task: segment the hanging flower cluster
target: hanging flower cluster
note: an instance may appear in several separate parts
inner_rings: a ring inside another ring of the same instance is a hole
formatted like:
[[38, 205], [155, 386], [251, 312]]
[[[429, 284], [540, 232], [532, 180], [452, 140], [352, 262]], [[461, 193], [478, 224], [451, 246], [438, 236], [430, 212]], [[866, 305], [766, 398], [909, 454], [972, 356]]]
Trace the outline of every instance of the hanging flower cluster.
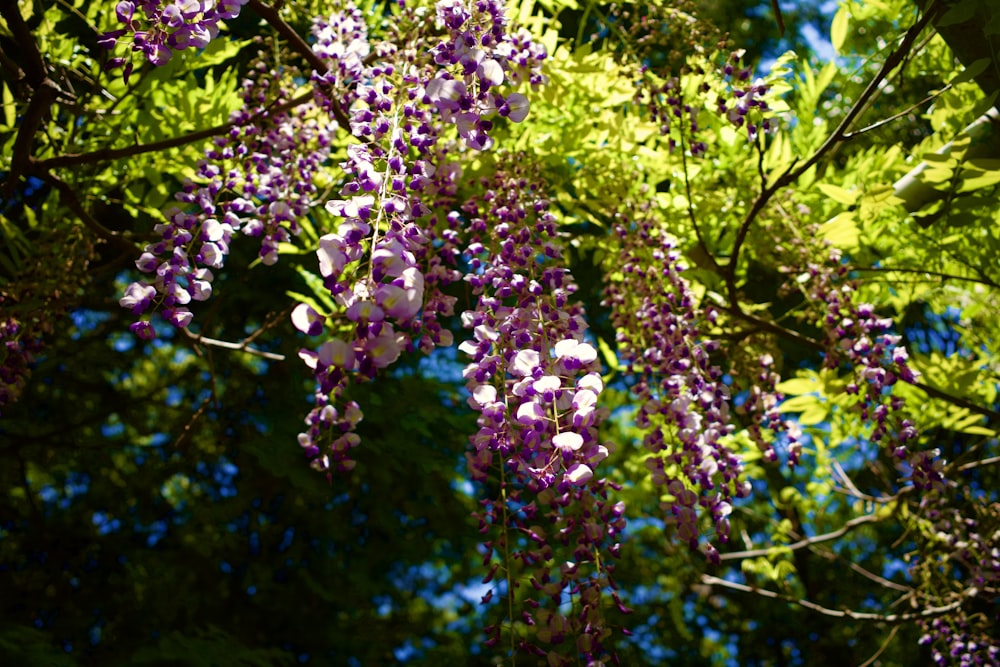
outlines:
[[725, 94], [721, 94], [715, 99], [718, 115], [726, 119], [736, 128], [745, 128], [750, 142], [755, 142], [759, 131], [766, 133], [772, 131], [775, 127], [770, 107], [764, 97], [770, 88], [762, 80], [756, 79], [751, 83], [752, 70], [741, 63], [746, 51], [741, 49], [731, 53], [719, 73], [725, 87]]
[[[325, 287], [342, 311], [324, 314], [303, 303], [293, 311], [293, 322], [302, 332], [316, 336], [333, 329], [334, 338], [300, 355], [315, 372], [318, 384], [315, 407], [306, 418], [307, 429], [298, 439], [315, 467], [348, 469], [354, 466], [348, 451], [359, 443], [353, 428], [361, 417], [356, 405], [350, 404], [351, 418], [343, 417], [335, 406], [353, 377], [368, 378], [395, 361], [404, 350], [429, 350], [452, 343], [452, 333], [440, 325], [441, 318], [452, 315], [454, 300], [441, 290], [461, 276], [447, 256], [461, 230], [435, 231], [433, 211], [453, 188], [454, 166], [446, 156], [449, 151], [490, 149], [495, 115], [519, 123], [529, 111], [525, 95], [507, 90], [521, 81], [543, 83], [539, 68], [546, 53], [522, 35], [510, 36], [501, 3], [483, 1], [473, 6], [449, 1], [436, 4], [435, 25], [439, 34], [404, 40], [409, 26], [426, 24], [422, 17], [404, 12], [386, 41], [370, 47], [359, 13], [342, 13], [314, 26], [317, 53], [337, 58], [337, 65], [316, 78], [323, 84], [345, 84], [350, 130], [357, 143], [350, 146], [341, 168], [348, 177], [340, 191], [341, 198], [327, 202], [326, 209], [341, 221], [336, 232], [321, 237], [317, 256]], [[456, 146], [445, 134], [454, 125], [461, 143]], [[367, 62], [372, 50], [378, 57]]]
[[[518, 641], [525, 650], [547, 658], [552, 665], [568, 664], [577, 656], [558, 653], [553, 647], [567, 637], [577, 638], [576, 651], [589, 661], [602, 658], [607, 634], [600, 605], [604, 588], [612, 586], [610, 565], [602, 561], [602, 552], [617, 553], [617, 539], [624, 527], [624, 505], [608, 500], [609, 483], [594, 476], [598, 466], [609, 454], [610, 444], [599, 441], [598, 426], [607, 411], [596, 406], [603, 387], [597, 350], [585, 340], [586, 325], [581, 308], [571, 299], [576, 287], [562, 260], [555, 219], [549, 211], [537, 176], [527, 165], [526, 155], [500, 157], [494, 176], [481, 182], [482, 195], [469, 200], [449, 220], [454, 228], [469, 231], [463, 255], [469, 269], [464, 278], [477, 298], [476, 307], [462, 314], [463, 323], [474, 335], [458, 348], [473, 359], [464, 371], [472, 407], [480, 414], [468, 461], [473, 478], [484, 482], [493, 468], [500, 469], [500, 497], [484, 500], [479, 517], [481, 530], [492, 536], [484, 545], [484, 563], [504, 570], [508, 596], [520, 580], [529, 579], [533, 588], [523, 600], [522, 625]], [[500, 626], [491, 627], [491, 642], [502, 641]], [[567, 602], [573, 602], [573, 614], [556, 611]], [[540, 598], [553, 601], [540, 610]]]
[[[922, 585], [921, 589], [930, 593], [924, 603], [929, 607], [951, 607], [948, 612], [920, 623], [924, 631], [919, 644], [931, 647], [934, 664], [967, 667], [1000, 664], [1000, 642], [996, 630], [1000, 625], [1000, 611], [995, 604], [985, 604], [976, 610], [978, 600], [995, 600], [1000, 589], [1000, 504], [965, 503], [969, 498], [946, 497], [941, 494], [931, 494], [920, 500], [930, 524], [928, 535], [933, 544], [920, 552], [929, 556], [917, 556], [910, 570], [911, 576]], [[965, 514], [971, 509], [972, 516]]]
[[637, 102], [645, 106], [653, 122], [658, 124], [661, 135], [668, 137], [669, 147], [672, 152], [679, 144], [694, 156], [703, 155], [707, 149], [707, 143], [697, 138], [699, 131], [698, 115], [701, 107], [691, 101], [685, 101], [681, 77], [673, 76], [660, 85], [647, 81], [645, 86], [640, 88], [637, 94]]
[[891, 333], [894, 324], [891, 319], [878, 316], [871, 304], [855, 304], [856, 285], [847, 278], [848, 267], [842, 263], [840, 250], [830, 249], [825, 263], [808, 263], [800, 281], [809, 300], [819, 308], [821, 318], [818, 324], [825, 332], [825, 365], [829, 368], [847, 368], [854, 376], [847, 386], [846, 393], [857, 396], [861, 420], [874, 424], [870, 440], [889, 449], [896, 459], [910, 468], [910, 479], [918, 489], [937, 487], [945, 483], [941, 473], [944, 464], [937, 449], [914, 453], [910, 448], [918, 435], [914, 422], [906, 416], [904, 399], [892, 393], [892, 387], [898, 382], [915, 383], [919, 374], [909, 367], [907, 350], [900, 344], [901, 336]]
[[[620, 214], [614, 232], [622, 244], [620, 272], [606, 287], [606, 305], [610, 306], [618, 333], [619, 353], [634, 394], [641, 403], [635, 423], [646, 432], [643, 445], [652, 453], [645, 462], [654, 483], [665, 488], [670, 497], [668, 523], [675, 525], [678, 537], [695, 549], [699, 546], [701, 516], [708, 516], [720, 541], [728, 540], [732, 499], [749, 495], [750, 484], [741, 479], [742, 461], [724, 445], [724, 438], [735, 430], [730, 423], [730, 397], [720, 368], [711, 364], [710, 354], [718, 348], [717, 342], [706, 340], [700, 329], [701, 322], [713, 322], [716, 316], [712, 310], [702, 313], [682, 274], [684, 267], [674, 241], [660, 229], [646, 208], [629, 217]], [[712, 545], [705, 546], [708, 557], [714, 560], [719, 555]]]
[[[0, 319], [0, 371], [0, 411], [17, 400], [25, 386], [35, 354], [41, 349], [40, 338], [25, 335], [24, 328], [19, 320], [14, 317], [4, 314]], [[0, 293], [0, 308], [7, 310], [9, 298]]]
[[115, 17], [124, 27], [102, 35], [99, 44], [108, 49], [116, 48], [119, 38], [131, 35], [130, 57], [115, 57], [109, 60], [106, 66], [108, 70], [123, 68], [123, 78], [127, 84], [134, 67], [131, 54], [137, 53], [154, 66], [165, 65], [170, 59], [174, 52], [188, 48], [205, 48], [216, 36], [220, 28], [220, 22], [236, 18], [248, 0], [122, 0], [115, 5]]
[[802, 447], [802, 432], [796, 422], [783, 418], [781, 410], [781, 402], [784, 397], [776, 388], [781, 379], [779, 374], [774, 368], [774, 360], [771, 354], [762, 354], [759, 359], [759, 370], [747, 392], [747, 396], [742, 405], [737, 408], [737, 412], [748, 417], [747, 433], [761, 452], [765, 461], [772, 463], [778, 460], [778, 455], [774, 447], [774, 434], [783, 433], [785, 437], [785, 446], [788, 456], [788, 465], [793, 466], [800, 462]]
[[282, 113], [271, 109], [289, 101], [288, 92], [269, 87], [272, 77], [266, 66], [259, 63], [248, 75], [242, 91], [244, 107], [230, 116], [232, 127], [227, 134], [216, 138], [198, 166], [195, 178], [188, 181], [174, 199], [183, 204], [166, 211], [164, 221], [153, 228], [161, 240], [148, 244], [136, 262], [137, 268], [151, 277], [130, 284], [119, 304], [140, 318], [130, 329], [144, 340], [155, 336], [149, 317], [157, 311], [174, 326], [185, 329], [194, 319], [188, 304], [210, 298], [215, 271], [223, 267], [235, 234], [261, 238], [260, 261], [272, 265], [278, 260], [278, 246], [299, 232], [297, 220], [313, 206], [315, 194], [314, 175], [327, 158], [335, 125], [318, 116], [311, 105], [303, 105]]

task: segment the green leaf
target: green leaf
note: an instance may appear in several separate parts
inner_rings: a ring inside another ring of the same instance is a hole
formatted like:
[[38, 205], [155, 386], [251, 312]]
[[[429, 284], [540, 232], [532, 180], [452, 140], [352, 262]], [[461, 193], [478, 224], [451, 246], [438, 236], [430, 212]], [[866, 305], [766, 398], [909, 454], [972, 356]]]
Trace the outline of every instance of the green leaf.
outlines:
[[598, 348], [605, 363], [609, 370], [617, 372], [623, 369], [622, 368], [615, 352], [607, 342], [603, 338], [597, 337]]
[[777, 391], [788, 396], [795, 396], [817, 392], [821, 388], [817, 378], [815, 376], [808, 378], [793, 378], [779, 383], [776, 387]]
[[831, 43], [838, 54], [843, 54], [842, 49], [847, 38], [849, 19], [849, 12], [847, 4], [842, 4], [834, 16], [831, 27]]
[[941, 28], [966, 22], [973, 18], [980, 4], [971, 0], [964, 0], [953, 5], [936, 23], [936, 27]]
[[955, 76], [949, 81], [949, 85], [955, 85], [970, 81], [983, 72], [990, 66], [991, 62], [990, 58], [982, 58], [973, 62], [961, 72]]
[[832, 184], [826, 183], [819, 183], [816, 187], [828, 197], [838, 202], [848, 206], [854, 205], [859, 197], [860, 193], [856, 192], [851, 192]]
[[819, 227], [819, 236], [838, 248], [851, 249], [858, 247], [860, 233], [853, 213], [847, 212], [839, 214]]

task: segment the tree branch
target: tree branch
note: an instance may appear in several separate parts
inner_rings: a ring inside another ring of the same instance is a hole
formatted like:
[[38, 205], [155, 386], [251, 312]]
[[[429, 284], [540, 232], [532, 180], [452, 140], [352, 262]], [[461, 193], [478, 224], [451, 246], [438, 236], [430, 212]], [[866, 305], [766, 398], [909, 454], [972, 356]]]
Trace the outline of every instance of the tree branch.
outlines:
[[67, 154], [33, 162], [33, 173], [42, 172], [57, 168], [114, 160], [182, 146], [225, 133], [235, 127], [241, 127], [252, 124], [262, 117], [277, 113], [288, 111], [312, 99], [312, 94], [307, 93], [272, 108], [268, 108], [257, 113], [244, 122], [230, 122], [155, 142], [117, 149], [105, 148], [90, 152], [78, 154]]
[[44, 78], [35, 89], [28, 106], [22, 117], [12, 151], [10, 172], [5, 176], [4, 193], [8, 199], [13, 196], [22, 175], [29, 172], [32, 160], [31, 151], [34, 137], [46, 116], [55, 98], [58, 87], [49, 78]]
[[183, 332], [197, 344], [203, 344], [221, 348], [245, 352], [252, 355], [275, 361], [283, 361], [287, 358], [283, 355], [264, 351], [251, 347], [249, 344], [250, 339], [245, 339], [238, 343], [224, 341], [203, 336], [204, 335], [194, 333], [185, 328]]
[[899, 626], [893, 626], [889, 634], [877, 651], [867, 660], [859, 665], [858, 667], [868, 667], [874, 663], [890, 644], [898, 631]]
[[877, 514], [866, 514], [850, 520], [836, 530], [812, 537], [804, 538], [789, 545], [777, 545], [773, 547], [721, 554], [719, 559], [724, 561], [766, 556], [770, 555], [775, 549], [787, 549], [793, 551], [824, 542], [830, 541], [841, 537], [857, 526], [882, 520]]
[[828, 608], [810, 601], [779, 593], [766, 589], [730, 581], [709, 575], [701, 575], [701, 582], [710, 586], [720, 586], [734, 590], [751, 593], [764, 597], [780, 600], [794, 604], [826, 616], [838, 618], [848, 618], [856, 620], [867, 620], [891, 623], [900, 623], [945, 614], [961, 607], [963, 597], [947, 605], [935, 607], [926, 607], [921, 611], [912, 613], [894, 614], [882, 614], [849, 610], [840, 610]]
[[[318, 73], [326, 73], [329, 69], [328, 64], [316, 54], [305, 40], [286, 22], [281, 17], [277, 8], [270, 6], [259, 0], [249, 0], [248, 7], [260, 16], [287, 40], [292, 49], [300, 54]], [[350, 132], [350, 121], [345, 112], [338, 101], [330, 97], [331, 110], [338, 124], [345, 130]]]
[[903, 273], [922, 274], [949, 280], [963, 281], [986, 285], [987, 286], [1000, 289], [1000, 285], [986, 278], [966, 277], [925, 269], [916, 269], [893, 267], [854, 267], [858, 271], [892, 273]]
[[0, 0], [0, 15], [7, 21], [7, 26], [23, 56], [23, 70], [28, 84], [36, 90], [40, 88], [47, 77], [47, 69], [45, 61], [36, 43], [29, 27], [20, 12], [17, 0]]
[[879, 71], [862, 92], [835, 130], [817, 150], [801, 164], [794, 162], [769, 186], [764, 188], [755, 200], [738, 229], [728, 263], [725, 265], [723, 273], [730, 299], [737, 309], [735, 276], [740, 253], [754, 220], [778, 191], [794, 182], [810, 168], [819, 162], [835, 145], [844, 140], [849, 129], [864, 108], [867, 101], [878, 89], [880, 84], [905, 58], [919, 35], [939, 11], [936, 2], [932, 4], [919, 20], [907, 30], [900, 44], [886, 59]]
[[875, 130], [892, 122], [906, 116], [921, 106], [935, 100], [938, 97], [952, 88], [951, 84], [946, 84], [942, 89], [937, 91], [902, 111], [858, 130], [852, 132], [848, 132], [843, 135], [843, 140], [849, 140], [866, 133]]
[[67, 183], [51, 172], [42, 172], [39, 176], [43, 181], [49, 184], [59, 193], [61, 201], [82, 221], [85, 226], [101, 238], [116, 244], [126, 244], [131, 247], [132, 243], [129, 237], [121, 233], [110, 230], [97, 221], [86, 209], [73, 190]]
[[958, 470], [963, 472], [971, 469], [1000, 463], [1000, 456], [996, 456], [980, 460], [969, 462], [958, 467]]

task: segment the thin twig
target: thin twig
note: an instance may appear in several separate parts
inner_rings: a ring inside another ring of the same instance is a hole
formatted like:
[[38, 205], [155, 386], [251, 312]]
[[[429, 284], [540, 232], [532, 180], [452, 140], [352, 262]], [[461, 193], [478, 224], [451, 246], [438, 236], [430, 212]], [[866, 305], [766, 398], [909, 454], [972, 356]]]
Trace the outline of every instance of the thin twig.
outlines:
[[[318, 56], [304, 39], [286, 22], [282, 19], [277, 8], [270, 6], [259, 0], [249, 0], [248, 7], [260, 16], [287, 40], [292, 49], [300, 54], [318, 73], [326, 73], [329, 68], [328, 63]], [[331, 110], [338, 124], [342, 129], [351, 132], [350, 120], [337, 100], [330, 98]]]
[[926, 269], [916, 269], [893, 267], [854, 267], [854, 270], [861, 271], [872, 272], [895, 273], [893, 272], [904, 273], [923, 274], [945, 279], [977, 283], [1000, 289], [1000, 285], [986, 278], [965, 277]]
[[196, 412], [191, 417], [185, 425], [181, 433], [175, 441], [173, 445], [173, 450], [179, 450], [184, 441], [188, 438], [195, 423], [204, 413], [207, 409], [211, 402], [212, 397], [209, 396], [204, 399]]
[[899, 46], [887, 57], [879, 71], [862, 92], [835, 130], [813, 154], [802, 163], [794, 162], [769, 186], [763, 189], [753, 203], [740, 225], [729, 260], [724, 269], [724, 277], [730, 299], [735, 308], [739, 309], [736, 297], [737, 292], [735, 278], [740, 253], [752, 225], [756, 218], [777, 192], [798, 179], [810, 168], [816, 164], [835, 146], [845, 139], [846, 133], [864, 108], [867, 101], [878, 89], [881, 82], [903, 61], [919, 35], [937, 13], [937, 4], [933, 2], [931, 6], [916, 23], [907, 30]]
[[832, 609], [807, 600], [757, 587], [730, 581], [706, 574], [701, 576], [702, 583], [711, 586], [720, 586], [773, 599], [781, 600], [830, 617], [877, 621], [889, 623], [900, 623], [945, 614], [961, 607], [963, 599], [961, 598], [947, 605], [936, 607], [926, 607], [919, 612], [898, 614], [882, 614], [849, 610]]
[[900, 626], [896, 625], [892, 627], [892, 628], [888, 636], [876, 652], [867, 660], [859, 665], [858, 667], [867, 667], [873, 664], [889, 645], [895, 636]]
[[17, 188], [21, 176], [29, 172], [32, 160], [32, 144], [36, 133], [48, 114], [55, 98], [58, 87], [48, 78], [44, 78], [35, 89], [28, 106], [21, 118], [16, 138], [13, 146], [9, 171], [5, 176], [4, 192], [6, 197], [12, 197]]
[[821, 549], [811, 549], [811, 551], [821, 557], [831, 561], [845, 561], [850, 569], [860, 575], [886, 588], [905, 593], [914, 593], [914, 588], [897, 583], [878, 575], [850, 560], [846, 559], [842, 556], [831, 550]]
[[233, 128], [252, 124], [264, 116], [288, 111], [312, 99], [312, 93], [307, 93], [282, 104], [259, 112], [242, 122], [230, 122], [155, 142], [114, 149], [105, 148], [90, 152], [78, 154], [67, 154], [33, 162], [33, 173], [42, 172], [57, 168], [114, 160], [186, 145], [197, 141], [224, 134]]
[[856, 131], [845, 133], [843, 139], [849, 140], [855, 137], [877, 129], [894, 121], [906, 116], [918, 108], [934, 100], [939, 96], [952, 88], [951, 84], [947, 84], [941, 90], [937, 91], [898, 113]]
[[768, 556], [776, 550], [788, 550], [793, 551], [836, 539], [846, 534], [856, 527], [869, 523], [881, 521], [883, 517], [873, 514], [867, 514], [853, 518], [836, 530], [823, 534], [805, 538], [788, 545], [777, 545], [773, 547], [721, 554], [720, 559], [724, 561], [751, 558], [755, 557]]
[[58, 191], [61, 200], [84, 224], [88, 228], [100, 237], [108, 241], [118, 244], [125, 244], [131, 246], [131, 242], [128, 236], [108, 229], [99, 222], [87, 211], [71, 186], [51, 172], [43, 172], [39, 177]]
[[21, 14], [17, 0], [0, 0], [0, 14], [6, 21], [7, 27], [23, 56], [24, 70], [28, 84], [36, 90], [42, 86], [47, 76], [47, 66], [29, 27]]
[[696, 236], [697, 241], [702, 253], [707, 259], [713, 271], [719, 273], [721, 268], [713, 254], [710, 251], [706, 244], [695, 214], [690, 181], [686, 156], [687, 148], [685, 144], [684, 132], [682, 127], [680, 133], [682, 167], [684, 172], [684, 181], [687, 204], [687, 211], [689, 219]]
[[958, 470], [962, 472], [979, 467], [1000, 463], [1000, 455], [977, 461], [969, 462], [958, 467]]
[[280, 354], [272, 353], [257, 349], [249, 345], [249, 340], [247, 339], [237, 343], [210, 338], [200, 334], [196, 334], [185, 328], [184, 333], [197, 344], [202, 344], [227, 349], [245, 352], [252, 355], [275, 361], [284, 361], [286, 357]]

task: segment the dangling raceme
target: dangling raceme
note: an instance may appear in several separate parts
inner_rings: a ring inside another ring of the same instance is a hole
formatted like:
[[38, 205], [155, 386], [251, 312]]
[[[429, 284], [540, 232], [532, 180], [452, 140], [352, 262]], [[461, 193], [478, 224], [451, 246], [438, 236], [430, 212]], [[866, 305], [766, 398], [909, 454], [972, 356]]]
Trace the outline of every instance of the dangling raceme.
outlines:
[[[552, 665], [570, 664], [580, 655], [589, 662], [605, 656], [604, 643], [610, 632], [603, 619], [602, 598], [613, 586], [607, 555], [617, 553], [619, 536], [624, 527], [624, 505], [609, 498], [613, 485], [594, 475], [611, 446], [600, 441], [597, 428], [607, 413], [596, 405], [603, 386], [596, 349], [587, 341], [583, 310], [571, 298], [577, 288], [564, 264], [554, 216], [549, 211], [542, 183], [525, 155], [500, 155], [492, 176], [482, 180], [481, 195], [469, 199], [449, 219], [455, 230], [464, 230], [467, 243], [463, 255], [469, 269], [465, 277], [477, 301], [474, 308], [463, 313], [463, 324], [474, 334], [458, 348], [473, 359], [464, 371], [472, 407], [480, 413], [468, 460], [473, 478], [498, 491], [483, 502], [479, 516], [481, 531], [490, 536], [484, 544], [484, 562], [499, 579], [498, 590], [509, 599], [504, 612], [516, 602], [521, 614], [491, 628], [490, 644], [509, 640], [513, 648], [546, 657]], [[566, 638], [575, 638], [568, 651], [556, 648]], [[518, 591], [526, 580], [532, 588]]]
[[327, 202], [327, 211], [341, 221], [336, 232], [320, 237], [317, 256], [324, 285], [340, 310], [324, 314], [304, 303], [293, 311], [293, 323], [307, 335], [334, 334], [315, 351], [305, 350], [300, 354], [317, 375], [316, 406], [306, 419], [307, 429], [298, 439], [317, 469], [353, 467], [348, 451], [359, 442], [352, 430], [361, 413], [352, 405], [352, 418], [345, 421], [334, 406], [352, 377], [370, 379], [380, 369], [392, 364], [402, 352], [452, 344], [452, 335], [439, 321], [452, 314], [454, 299], [441, 290], [459, 277], [454, 261], [454, 230], [439, 226], [435, 212], [448, 205], [456, 163], [452, 155], [490, 149], [495, 116], [519, 123], [529, 111], [526, 96], [509, 90], [524, 80], [533, 85], [544, 83], [538, 67], [546, 54], [523, 35], [509, 35], [501, 4], [483, 1], [472, 5], [443, 1], [435, 5], [435, 22], [430, 24], [415, 10], [402, 10], [385, 41], [366, 46], [364, 32], [356, 26], [359, 16], [340, 16], [317, 24], [318, 52], [349, 57], [353, 69], [332, 68], [317, 78], [318, 83], [349, 84], [349, 128], [355, 140], [340, 166], [347, 178], [340, 190], [341, 198]]
[[934, 665], [1000, 665], [1000, 643], [996, 632], [1000, 619], [1000, 610], [995, 603], [1000, 584], [1000, 503], [980, 504], [966, 488], [951, 488], [944, 492], [939, 490], [922, 495], [919, 503], [922, 517], [929, 524], [921, 537], [928, 542], [911, 558], [910, 575], [919, 587], [920, 604], [922, 608], [943, 609], [940, 615], [919, 621], [924, 634], [919, 644], [931, 647]]
[[908, 479], [919, 489], [940, 488], [945, 482], [941, 472], [945, 463], [939, 458], [940, 450], [913, 451], [912, 447], [919, 434], [914, 422], [906, 415], [904, 399], [891, 391], [898, 381], [914, 384], [920, 375], [909, 366], [907, 349], [899, 344], [902, 337], [892, 332], [892, 319], [878, 316], [872, 304], [856, 303], [857, 285], [848, 278], [848, 268], [837, 249], [827, 249], [824, 262], [805, 262], [804, 271], [795, 270], [796, 283], [809, 300], [811, 317], [819, 318], [817, 324], [825, 333], [825, 367], [832, 369], [845, 369], [852, 375], [845, 392], [857, 397], [856, 408], [862, 421], [871, 423], [872, 429], [869, 439], [887, 450], [903, 466], [909, 469]]
[[[621, 245], [617, 272], [606, 287], [606, 304], [611, 308], [616, 328], [619, 354], [636, 399], [641, 403], [635, 422], [645, 433], [643, 444], [651, 453], [645, 462], [654, 483], [665, 488], [671, 499], [667, 523], [673, 525], [680, 540], [698, 549], [703, 532], [701, 518], [707, 516], [719, 541], [728, 540], [732, 498], [747, 496], [750, 485], [741, 478], [743, 466], [738, 456], [727, 448], [724, 438], [735, 430], [730, 423], [730, 397], [720, 368], [711, 364], [710, 354], [718, 349], [717, 342], [705, 339], [701, 332], [702, 323], [711, 323], [717, 315], [710, 309], [702, 311], [682, 275], [684, 268], [676, 242], [663, 230], [646, 205], [618, 214], [613, 232]], [[716, 548], [707, 542], [704, 548], [709, 559], [718, 557]]]
[[122, 68], [126, 85], [134, 68], [133, 54], [138, 54], [154, 66], [162, 66], [170, 60], [174, 52], [189, 48], [203, 49], [219, 34], [220, 22], [236, 18], [248, 0], [134, 0], [122, 0], [115, 5], [115, 17], [124, 27], [103, 34], [99, 41], [100, 45], [109, 50], [116, 48], [119, 38], [130, 36], [131, 42], [129, 57], [119, 56], [110, 59], [106, 66], [108, 71]]
[[157, 311], [174, 326], [186, 329], [195, 317], [189, 308], [190, 303], [210, 299], [215, 272], [223, 267], [236, 235], [261, 238], [260, 261], [269, 266], [278, 260], [278, 246], [300, 232], [297, 221], [316, 204], [314, 175], [327, 159], [335, 126], [309, 102], [283, 112], [272, 109], [289, 101], [289, 94], [262, 62], [248, 72], [242, 91], [244, 107], [230, 116], [232, 127], [228, 133], [213, 140], [195, 174], [174, 197], [181, 204], [166, 211], [164, 221], [153, 228], [161, 240], [148, 244], [136, 262], [137, 269], [151, 276], [130, 284], [119, 304], [141, 317], [130, 329], [145, 340], [155, 335], [149, 319]]

